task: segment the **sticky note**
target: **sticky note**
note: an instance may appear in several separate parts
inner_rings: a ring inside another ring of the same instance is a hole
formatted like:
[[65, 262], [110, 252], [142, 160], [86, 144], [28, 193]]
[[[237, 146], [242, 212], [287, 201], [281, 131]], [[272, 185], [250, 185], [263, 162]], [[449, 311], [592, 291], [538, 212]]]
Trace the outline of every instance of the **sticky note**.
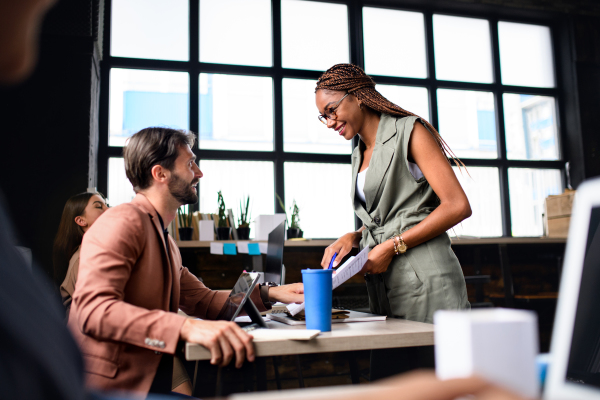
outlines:
[[249, 252], [249, 247], [248, 249], [249, 242], [245, 241], [238, 241], [237, 244], [237, 251], [241, 254], [248, 254]]
[[211, 242], [210, 245], [210, 254], [214, 254], [223, 255], [223, 243], [217, 242]]
[[223, 246], [223, 254], [228, 255], [237, 255], [236, 243], [224, 243]]
[[253, 255], [259, 255], [261, 254], [259, 246], [259, 243], [248, 243], [247, 248], [248, 246], [248, 254]]
[[266, 242], [261, 242], [259, 243], [260, 253], [265, 254], [267, 254], [268, 243]]

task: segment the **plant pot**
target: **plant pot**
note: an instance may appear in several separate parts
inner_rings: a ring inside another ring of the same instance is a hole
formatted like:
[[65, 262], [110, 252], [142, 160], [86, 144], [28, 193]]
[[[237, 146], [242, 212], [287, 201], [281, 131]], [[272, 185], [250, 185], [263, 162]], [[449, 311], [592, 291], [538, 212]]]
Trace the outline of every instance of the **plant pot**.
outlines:
[[301, 229], [297, 228], [288, 228], [287, 231], [287, 239], [298, 238], [302, 238], [303, 236], [303, 232]]
[[250, 228], [248, 227], [240, 227], [242, 228], [237, 228], [238, 239], [241, 240], [248, 240], [249, 238]]
[[230, 239], [231, 231], [232, 228], [228, 227], [217, 227], [217, 239], [220, 240], [228, 240]]
[[179, 240], [183, 241], [187, 241], [192, 240], [193, 228], [189, 227], [183, 227], [178, 229], [179, 233]]

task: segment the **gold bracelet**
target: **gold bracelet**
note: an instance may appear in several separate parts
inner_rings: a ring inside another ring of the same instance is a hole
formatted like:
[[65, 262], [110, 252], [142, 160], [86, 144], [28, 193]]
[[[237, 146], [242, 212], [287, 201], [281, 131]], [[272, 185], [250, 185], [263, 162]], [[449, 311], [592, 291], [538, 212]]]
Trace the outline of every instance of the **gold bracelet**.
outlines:
[[397, 235], [393, 237], [394, 247], [395, 254], [397, 255], [405, 253], [407, 251], [407, 247], [401, 235]]

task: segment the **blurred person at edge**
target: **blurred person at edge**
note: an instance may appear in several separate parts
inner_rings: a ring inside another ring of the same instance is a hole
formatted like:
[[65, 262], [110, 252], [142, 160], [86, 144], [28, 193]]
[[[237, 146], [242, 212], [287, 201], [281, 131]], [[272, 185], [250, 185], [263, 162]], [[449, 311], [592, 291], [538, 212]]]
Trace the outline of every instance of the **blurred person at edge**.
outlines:
[[[85, 399], [82, 358], [75, 343], [64, 324], [64, 311], [55, 296], [50, 283], [35, 265], [31, 274], [24, 260], [14, 247], [16, 236], [0, 195], [0, 304], [0, 374], [0, 397], [8, 399]], [[37, 44], [42, 18], [55, 1], [49, 0], [0, 0], [0, 84], [16, 84], [24, 80], [32, 71], [37, 57]]]

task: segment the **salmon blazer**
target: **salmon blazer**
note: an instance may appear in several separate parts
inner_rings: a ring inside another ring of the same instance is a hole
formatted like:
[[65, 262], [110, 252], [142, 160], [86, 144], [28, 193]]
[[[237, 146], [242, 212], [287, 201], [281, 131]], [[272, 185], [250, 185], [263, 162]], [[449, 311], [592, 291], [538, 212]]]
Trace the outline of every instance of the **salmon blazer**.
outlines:
[[[191, 315], [204, 319], [215, 319], [228, 301], [228, 294], [210, 290], [183, 266], [179, 250], [174, 240], [169, 236], [166, 242], [155, 208], [144, 195], [138, 194], [131, 203], [123, 204], [106, 211], [85, 234], [82, 242], [80, 264], [69, 320], [69, 326], [81, 348], [84, 357], [87, 384], [93, 388], [105, 390], [131, 390], [147, 393], [152, 383], [163, 353], [174, 354], [179, 340], [179, 332], [186, 318], [177, 314], [178, 308]], [[260, 307], [265, 308], [256, 289], [251, 298]]]

